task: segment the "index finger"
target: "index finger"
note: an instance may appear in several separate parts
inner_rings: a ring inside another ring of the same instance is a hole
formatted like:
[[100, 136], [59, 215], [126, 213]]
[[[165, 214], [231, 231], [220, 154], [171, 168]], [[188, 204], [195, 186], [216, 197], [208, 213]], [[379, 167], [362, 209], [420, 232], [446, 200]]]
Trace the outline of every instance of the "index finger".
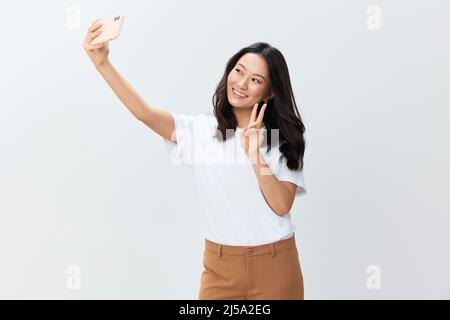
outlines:
[[90, 26], [88, 30], [90, 31], [94, 31], [103, 25], [103, 23], [101, 22], [97, 22], [99, 23], [95, 23]]
[[95, 24], [96, 22], [102, 20], [100, 19], [96, 19], [91, 25], [88, 29], [86, 35], [85, 39], [87, 39], [90, 35], [96, 31], [103, 25], [102, 22]]
[[256, 118], [258, 104], [260, 103], [256, 103], [254, 106], [254, 107], [251, 114], [250, 121], [250, 122], [254, 122]]
[[265, 102], [261, 109], [258, 116], [257, 123], [260, 124], [262, 123], [264, 115], [264, 112], [267, 106], [267, 102], [266, 104]]

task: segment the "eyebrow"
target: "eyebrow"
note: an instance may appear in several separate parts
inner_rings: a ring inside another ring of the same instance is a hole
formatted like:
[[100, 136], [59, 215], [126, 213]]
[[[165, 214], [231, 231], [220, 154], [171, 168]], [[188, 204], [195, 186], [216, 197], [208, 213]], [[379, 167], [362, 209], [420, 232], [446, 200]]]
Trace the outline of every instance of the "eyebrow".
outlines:
[[[246, 69], [246, 68], [243, 64], [239, 63], [237, 64], [240, 65], [245, 69]], [[253, 74], [259, 76], [263, 78], [265, 80], [264, 76], [263, 76], [259, 74]]]

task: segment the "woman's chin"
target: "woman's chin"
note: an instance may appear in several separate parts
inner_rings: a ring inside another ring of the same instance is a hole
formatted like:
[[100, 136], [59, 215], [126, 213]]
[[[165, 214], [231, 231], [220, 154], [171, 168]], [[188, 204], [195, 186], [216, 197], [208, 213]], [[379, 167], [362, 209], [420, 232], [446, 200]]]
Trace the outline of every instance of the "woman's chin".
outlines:
[[248, 102], [248, 99], [248, 98], [242, 100], [247, 100], [247, 101], [241, 101], [234, 98], [230, 99], [229, 100], [230, 105], [236, 108], [241, 108], [243, 109], [248, 108], [253, 106]]

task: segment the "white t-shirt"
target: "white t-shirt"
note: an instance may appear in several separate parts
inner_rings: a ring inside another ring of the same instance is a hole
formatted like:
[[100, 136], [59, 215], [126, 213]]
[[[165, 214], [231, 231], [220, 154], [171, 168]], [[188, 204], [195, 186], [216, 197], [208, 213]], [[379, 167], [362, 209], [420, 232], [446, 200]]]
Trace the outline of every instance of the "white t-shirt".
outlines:
[[[214, 137], [218, 125], [215, 116], [211, 113], [203, 113], [196, 115], [184, 115], [173, 113], [177, 143], [163, 139], [169, 153], [172, 163], [186, 165], [194, 170], [197, 185], [203, 210], [201, 232], [204, 238], [221, 244], [242, 246], [266, 244], [291, 237], [296, 228], [291, 221], [291, 213], [279, 217], [267, 203], [261, 190], [250, 159], [246, 155], [243, 149], [239, 137], [243, 129], [237, 128], [236, 134], [222, 142]], [[286, 159], [280, 157], [279, 144], [272, 146], [269, 155], [266, 154], [267, 147], [263, 144], [260, 150], [271, 170], [279, 181], [288, 181], [297, 185], [296, 196], [306, 193], [302, 171], [291, 171], [286, 165]]]

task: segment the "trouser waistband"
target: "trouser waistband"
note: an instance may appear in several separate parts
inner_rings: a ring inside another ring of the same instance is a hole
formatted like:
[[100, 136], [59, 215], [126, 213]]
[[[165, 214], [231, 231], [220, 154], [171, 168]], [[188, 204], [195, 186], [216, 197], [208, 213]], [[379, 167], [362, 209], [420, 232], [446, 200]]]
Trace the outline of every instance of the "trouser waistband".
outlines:
[[239, 255], [254, 256], [270, 254], [273, 256], [275, 256], [277, 252], [290, 249], [296, 247], [295, 234], [293, 236], [287, 239], [282, 240], [271, 243], [261, 245], [251, 246], [237, 246], [225, 245], [221, 244], [205, 239], [205, 249], [212, 253], [216, 253], [220, 256], [225, 255]]

